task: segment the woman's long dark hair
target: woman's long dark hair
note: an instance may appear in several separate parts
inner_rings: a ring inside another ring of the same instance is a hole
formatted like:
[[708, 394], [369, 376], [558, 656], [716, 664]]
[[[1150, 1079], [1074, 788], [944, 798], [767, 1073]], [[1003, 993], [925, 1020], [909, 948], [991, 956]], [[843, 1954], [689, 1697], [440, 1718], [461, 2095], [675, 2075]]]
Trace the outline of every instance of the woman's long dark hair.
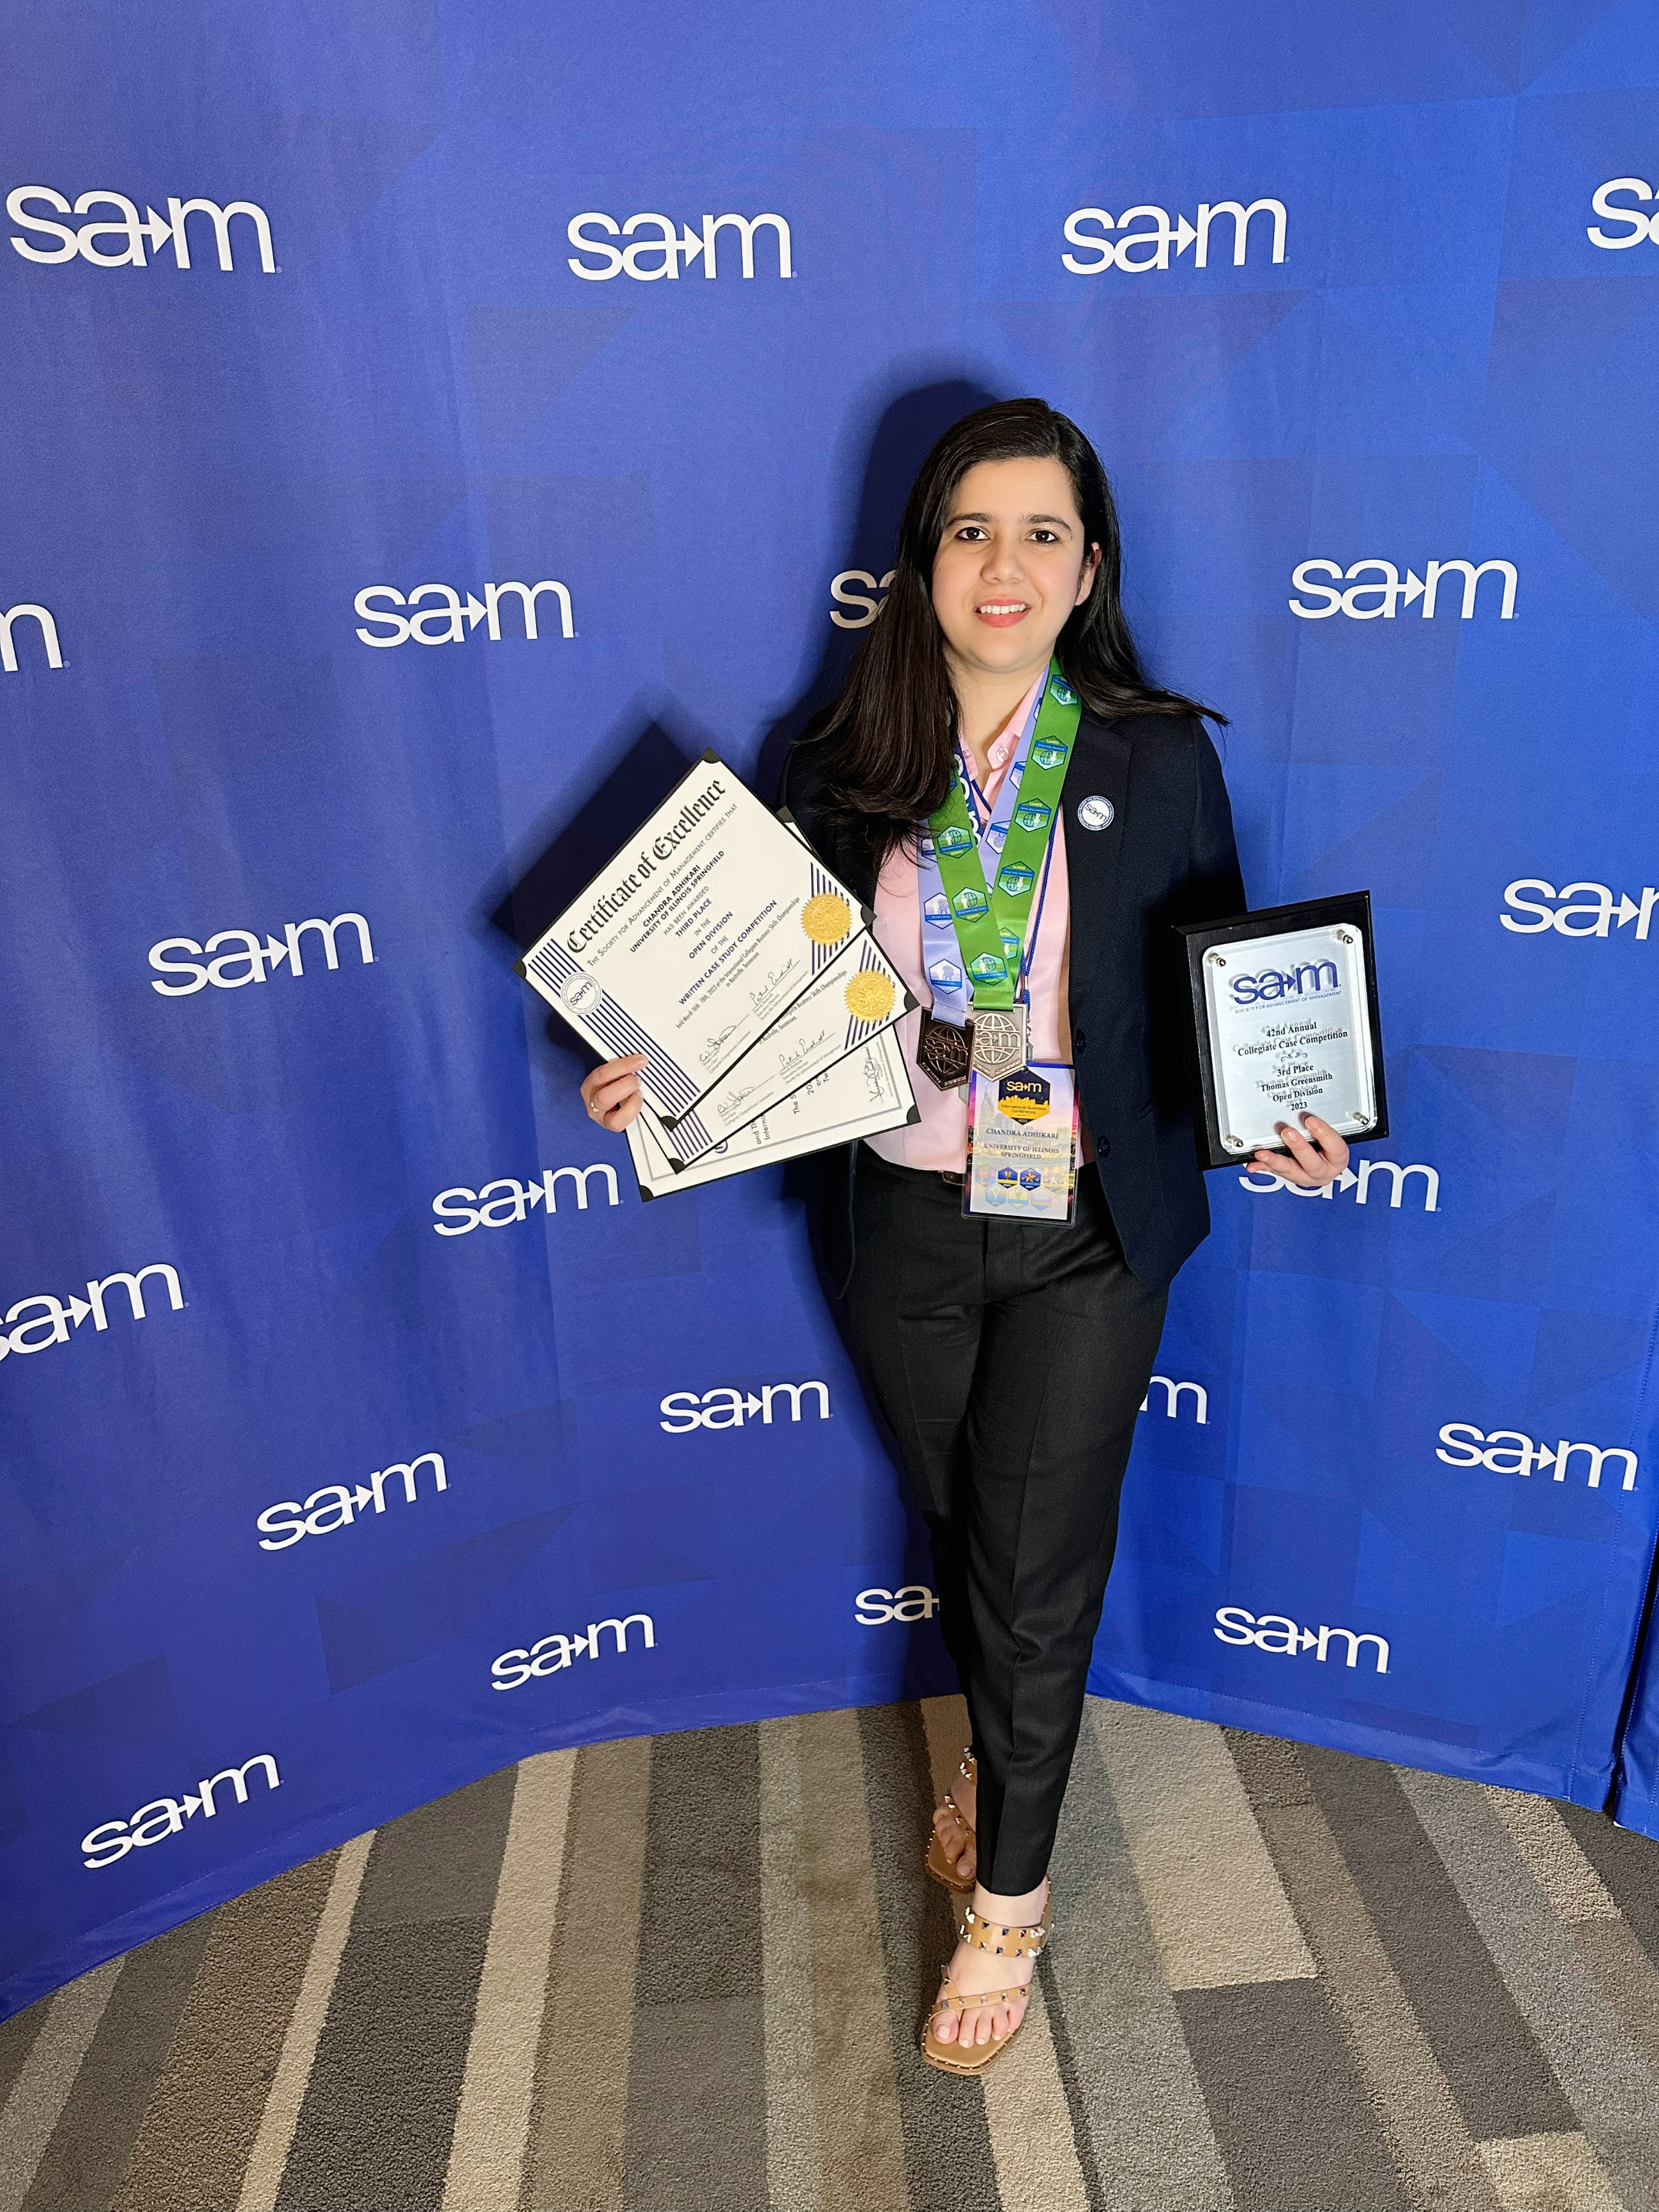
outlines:
[[1216, 714], [1186, 698], [1148, 684], [1121, 605], [1121, 540], [1115, 506], [1103, 465], [1087, 438], [1069, 419], [1036, 398], [994, 403], [967, 416], [945, 434], [925, 459], [906, 504], [890, 590], [857, 656], [845, 691], [820, 736], [832, 815], [874, 867], [945, 799], [951, 769], [958, 713], [932, 597], [932, 574], [952, 498], [965, 473], [981, 463], [1019, 459], [1055, 459], [1071, 480], [1087, 544], [1099, 544], [1102, 555], [1090, 596], [1071, 613], [1054, 648], [1063, 672], [1088, 708], [1097, 714]]

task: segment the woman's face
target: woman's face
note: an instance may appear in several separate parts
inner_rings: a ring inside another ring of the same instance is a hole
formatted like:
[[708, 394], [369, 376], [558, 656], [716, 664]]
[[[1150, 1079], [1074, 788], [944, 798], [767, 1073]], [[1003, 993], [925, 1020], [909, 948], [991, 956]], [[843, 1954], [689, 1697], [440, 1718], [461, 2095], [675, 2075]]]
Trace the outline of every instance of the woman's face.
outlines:
[[932, 599], [952, 665], [986, 674], [1013, 675], [1046, 664], [1066, 620], [1091, 589], [1101, 549], [1086, 542], [1069, 474], [1055, 459], [1020, 459], [981, 463], [964, 474], [949, 504], [932, 579]]

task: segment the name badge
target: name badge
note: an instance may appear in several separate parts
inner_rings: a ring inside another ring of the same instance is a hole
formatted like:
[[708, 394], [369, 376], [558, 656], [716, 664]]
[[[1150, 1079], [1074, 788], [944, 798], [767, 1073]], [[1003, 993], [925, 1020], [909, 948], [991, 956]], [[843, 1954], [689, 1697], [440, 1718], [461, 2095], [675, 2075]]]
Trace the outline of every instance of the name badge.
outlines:
[[1069, 1224], [1075, 1218], [1078, 1114], [1074, 1069], [1066, 1063], [1031, 1063], [1001, 1076], [988, 1076], [975, 1068], [969, 1085], [968, 1147], [963, 1202], [963, 1214], [1054, 1224]]

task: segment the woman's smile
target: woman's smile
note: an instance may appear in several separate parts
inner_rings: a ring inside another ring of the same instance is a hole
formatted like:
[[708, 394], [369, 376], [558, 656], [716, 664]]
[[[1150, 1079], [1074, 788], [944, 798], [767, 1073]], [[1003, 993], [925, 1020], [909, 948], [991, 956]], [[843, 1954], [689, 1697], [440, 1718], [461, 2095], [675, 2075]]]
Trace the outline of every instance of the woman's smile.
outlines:
[[1030, 611], [1030, 603], [1026, 600], [1004, 599], [982, 602], [976, 605], [974, 611], [977, 618], [991, 627], [1000, 629], [1010, 628], [1024, 619]]

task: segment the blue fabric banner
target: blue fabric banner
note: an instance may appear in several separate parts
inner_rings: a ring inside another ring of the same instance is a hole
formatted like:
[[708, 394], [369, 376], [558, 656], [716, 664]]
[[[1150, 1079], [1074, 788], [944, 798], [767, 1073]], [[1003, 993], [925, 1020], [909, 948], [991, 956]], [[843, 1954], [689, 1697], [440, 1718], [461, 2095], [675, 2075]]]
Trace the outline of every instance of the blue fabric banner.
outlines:
[[1394, 1133], [1321, 1195], [1229, 1172], [1210, 1177], [1215, 1232], [1179, 1279], [1135, 1463], [1093, 1681], [1108, 1694], [1600, 1804], [1659, 1835], [1659, 1687], [1632, 1689], [1655, 1542], [1656, 1109], [1655, 416], [1645, 403], [1659, 306], [1659, 33], [1651, 9], [1453, 0], [1384, 10], [1036, 0], [849, 14], [758, 7], [362, 4], [46, 14], [7, 6], [0, 383], [7, 428], [0, 637], [9, 1184], [3, 1239], [0, 2009], [381, 1819], [537, 1748], [944, 1687], [927, 1558], [813, 1276], [799, 1168], [642, 1205], [622, 1143], [592, 1129], [575, 1096], [585, 1059], [512, 971], [518, 943], [709, 744], [764, 790], [879, 605], [908, 479], [938, 431], [986, 398], [1041, 392], [1097, 441], [1121, 501], [1130, 611], [1156, 672], [1231, 716], [1222, 744], [1253, 902], [1372, 890]]

